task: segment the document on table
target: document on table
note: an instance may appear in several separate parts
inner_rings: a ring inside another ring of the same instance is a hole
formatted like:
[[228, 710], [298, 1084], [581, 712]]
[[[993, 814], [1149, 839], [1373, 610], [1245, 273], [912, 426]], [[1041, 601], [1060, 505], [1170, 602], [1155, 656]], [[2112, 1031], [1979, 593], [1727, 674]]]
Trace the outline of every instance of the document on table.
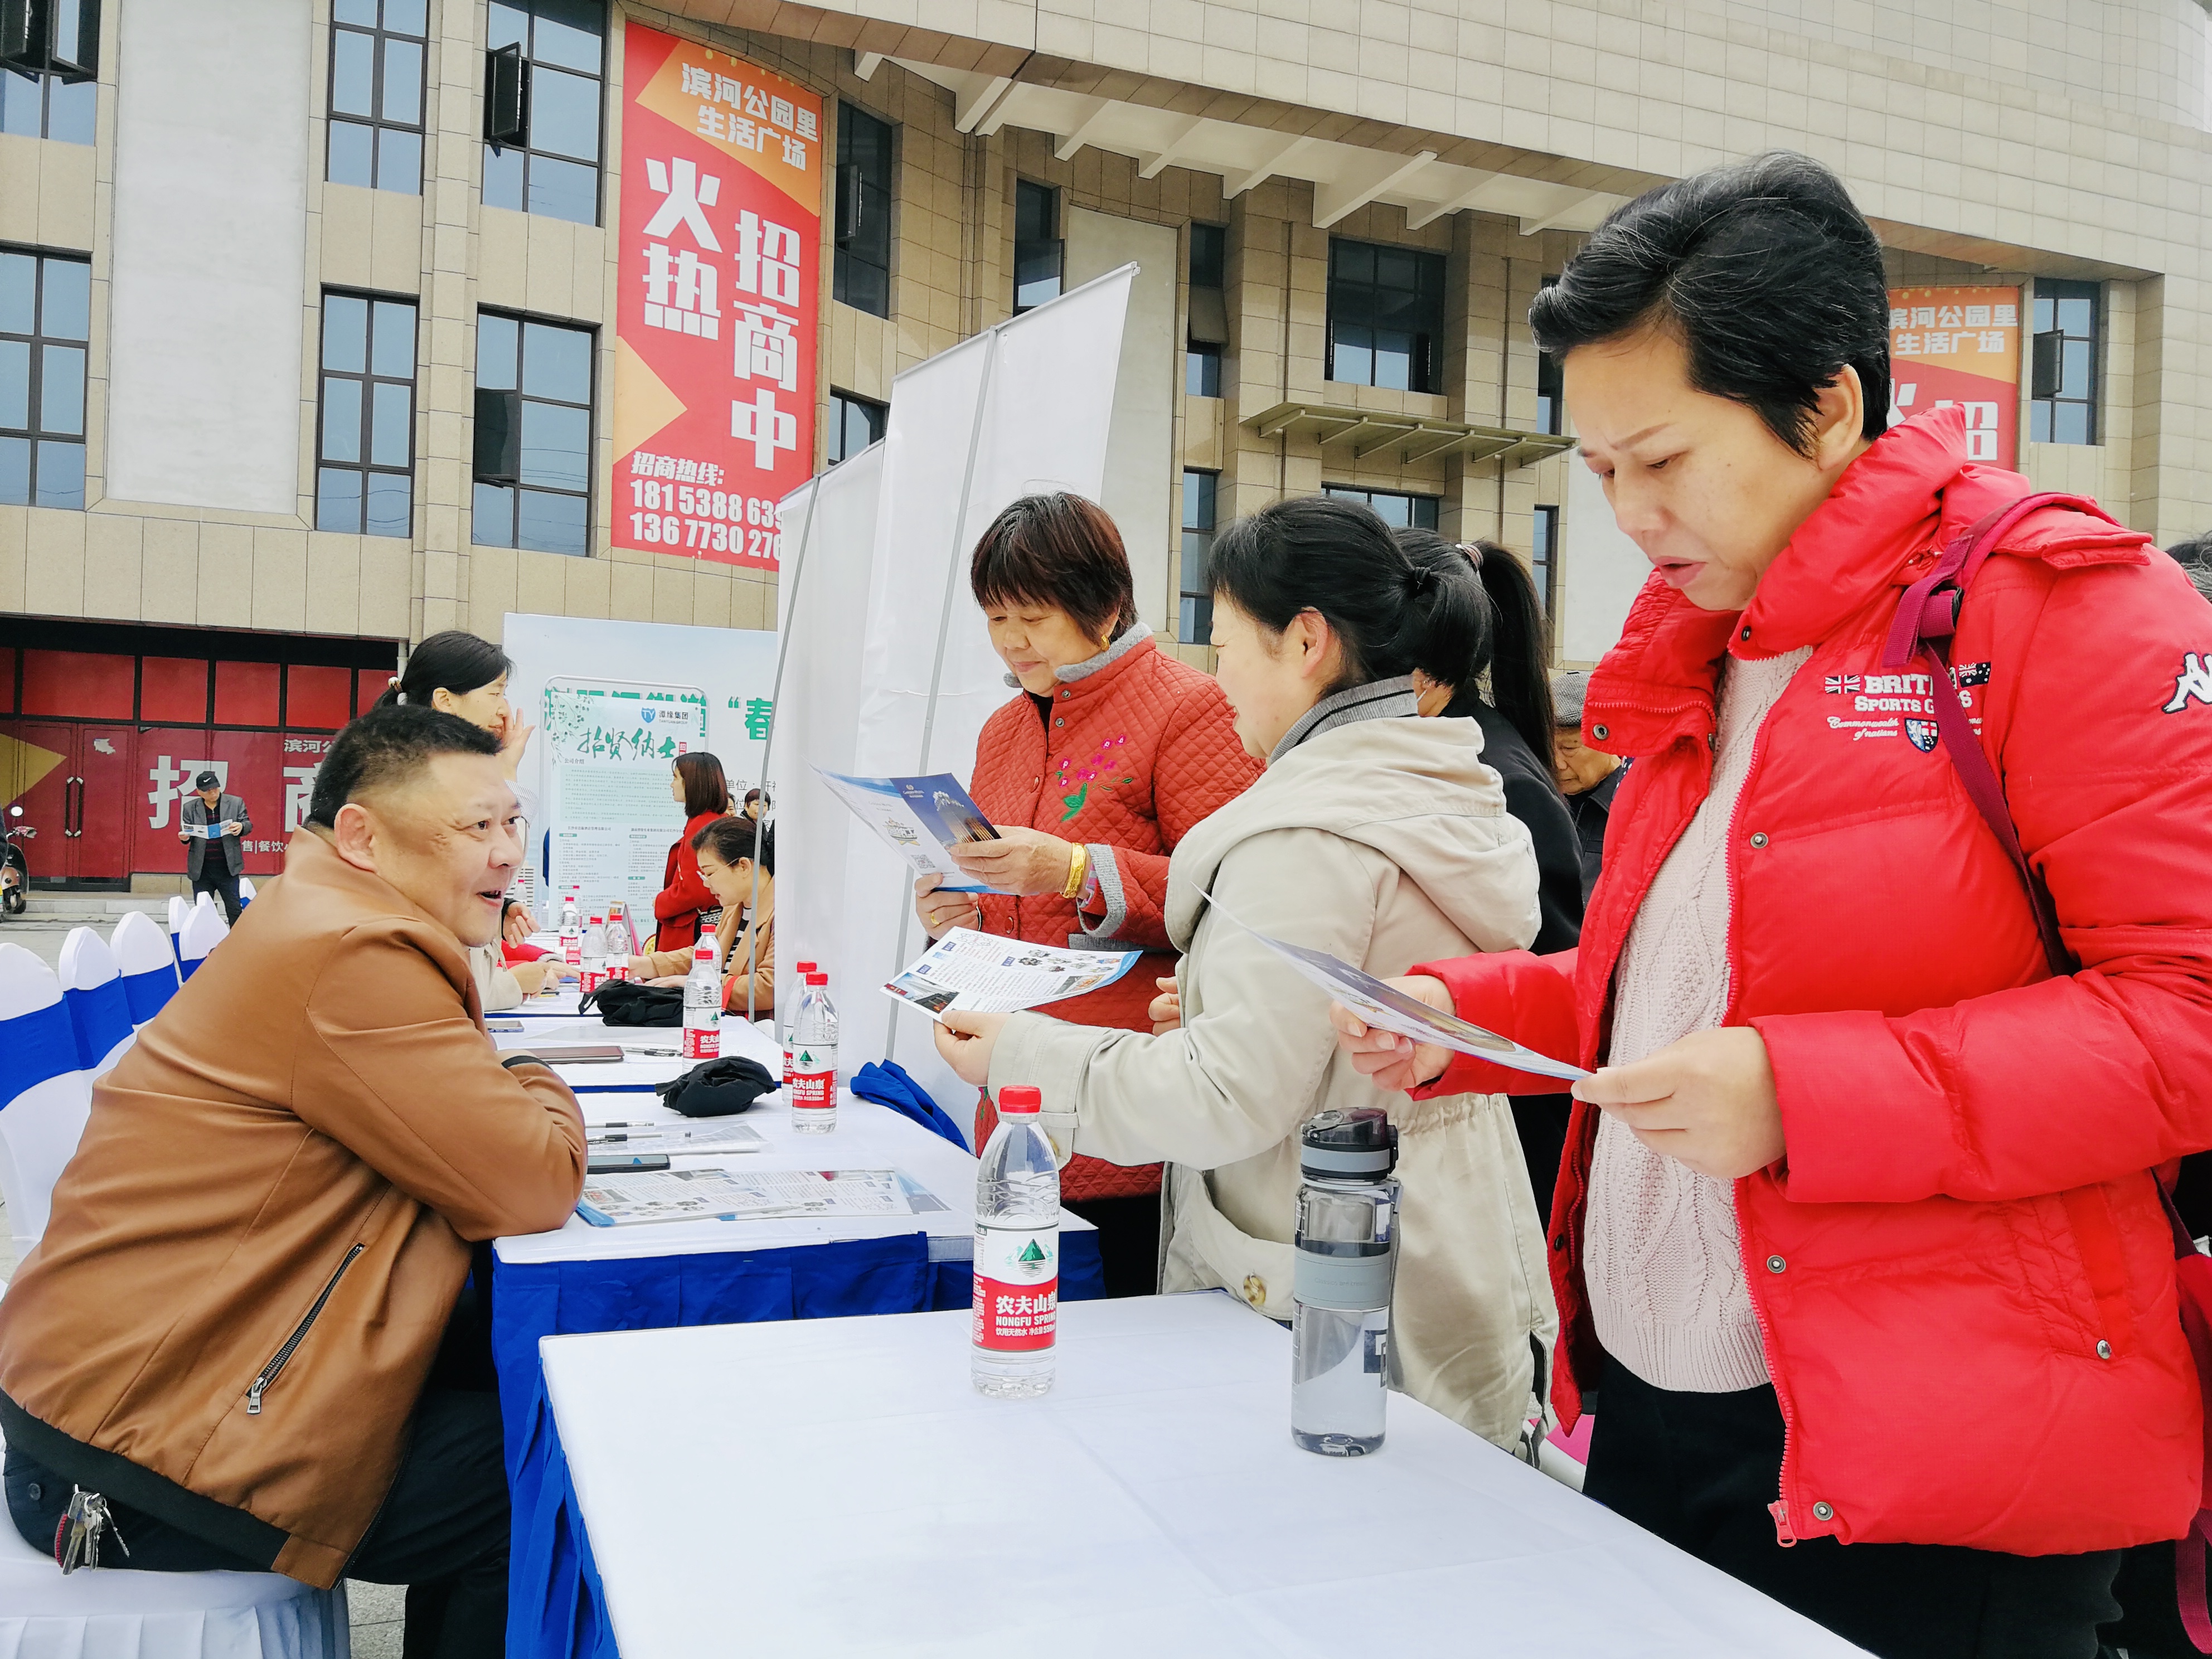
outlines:
[[671, 1156], [740, 1153], [761, 1151], [768, 1145], [759, 1130], [743, 1121], [712, 1121], [668, 1124], [652, 1122], [629, 1122], [587, 1125], [587, 1144], [593, 1151], [629, 1154], [666, 1154]]
[[914, 1178], [897, 1170], [736, 1172], [718, 1169], [618, 1173], [587, 1180], [575, 1210], [587, 1224], [600, 1227], [707, 1218], [726, 1220], [902, 1216], [946, 1211], [949, 1207]]
[[993, 890], [967, 878], [950, 856], [951, 847], [1000, 838], [997, 831], [957, 780], [949, 774], [899, 777], [855, 777], [814, 769], [824, 785], [907, 861], [917, 878], [933, 873], [944, 877], [943, 890], [985, 893]]
[[947, 1008], [969, 1012], [1007, 1012], [1033, 1008], [1101, 988], [1121, 978], [1143, 954], [1139, 951], [1111, 952], [1072, 950], [1030, 944], [955, 927], [917, 961], [882, 988], [887, 994], [916, 1007], [935, 1019]]
[[1328, 953], [1285, 942], [1250, 928], [1207, 893], [1208, 902], [1224, 916], [1287, 962], [1304, 977], [1346, 1006], [1372, 1026], [1480, 1058], [1512, 1069], [1570, 1080], [1593, 1075], [1584, 1068], [1544, 1055], [1453, 1014], [1437, 1010]]

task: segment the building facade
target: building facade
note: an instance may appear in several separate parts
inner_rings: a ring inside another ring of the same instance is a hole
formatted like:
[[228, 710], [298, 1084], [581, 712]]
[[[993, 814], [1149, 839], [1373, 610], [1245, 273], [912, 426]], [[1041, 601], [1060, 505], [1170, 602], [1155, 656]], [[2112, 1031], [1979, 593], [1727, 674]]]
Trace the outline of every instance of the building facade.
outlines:
[[[1026, 306], [1130, 260], [1139, 264], [1108, 477], [1149, 621], [1194, 661], [1207, 660], [1204, 558], [1215, 526], [1287, 494], [1345, 490], [1399, 521], [1499, 542], [1533, 566], [1565, 662], [1591, 661], [1607, 645], [1644, 568], [1612, 527], [1523, 320], [1529, 301], [1610, 208], [1651, 185], [1771, 147], [1804, 149], [1838, 168], [1885, 239], [1898, 290], [1902, 353], [1978, 351], [2014, 461], [2041, 486], [2083, 490], [2163, 543], [2212, 527], [2212, 291], [2205, 283], [2209, 15], [2199, 0], [1942, 0], [1910, 9], [1860, 0], [38, 0], [30, 45], [0, 76], [0, 775], [41, 828], [38, 872], [88, 882], [157, 879], [182, 866], [169, 817], [183, 764], [214, 757], [256, 781], [264, 868], [297, 816], [296, 786], [337, 723], [372, 698], [410, 641], [452, 626], [496, 637], [509, 611], [755, 629], [774, 625], [774, 564], [638, 542], [640, 362], [617, 325], [628, 282], [675, 306], [700, 296], [624, 252], [625, 133], [645, 95], [640, 28], [728, 62], [730, 101], [700, 78], [698, 130], [724, 144], [769, 142], [738, 97], [749, 64], [821, 104], [774, 130], [821, 191], [813, 246], [790, 254], [812, 301], [811, 412], [786, 433], [818, 470], [879, 436], [897, 373]], [[1982, 291], [1980, 332], [1939, 298], [1958, 288]], [[720, 297], [735, 311], [748, 270], [734, 243]]]

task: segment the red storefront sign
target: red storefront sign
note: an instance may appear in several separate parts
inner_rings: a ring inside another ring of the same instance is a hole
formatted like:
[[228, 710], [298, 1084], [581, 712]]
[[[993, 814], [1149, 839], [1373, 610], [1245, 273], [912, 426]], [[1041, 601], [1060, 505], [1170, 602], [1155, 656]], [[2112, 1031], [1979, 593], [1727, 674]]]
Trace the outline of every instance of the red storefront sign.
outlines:
[[777, 562], [776, 501], [812, 475], [823, 161], [821, 97], [744, 60], [633, 22], [625, 32], [622, 194], [613, 418], [615, 446], [613, 544], [773, 569]]
[[1948, 287], [1899, 288], [1889, 291], [1893, 418], [1902, 421], [1936, 407], [1960, 404], [1966, 414], [1968, 459], [2008, 470], [2016, 467], [2021, 332], [2019, 289]]

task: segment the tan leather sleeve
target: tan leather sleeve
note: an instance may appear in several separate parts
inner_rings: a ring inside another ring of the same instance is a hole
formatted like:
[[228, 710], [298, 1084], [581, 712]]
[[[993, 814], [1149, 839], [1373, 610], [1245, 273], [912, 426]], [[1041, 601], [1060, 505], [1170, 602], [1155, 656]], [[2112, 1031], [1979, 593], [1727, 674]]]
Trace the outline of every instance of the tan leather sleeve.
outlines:
[[469, 1012], [462, 992], [404, 926], [355, 928], [338, 943], [308, 994], [307, 1030], [293, 1095], [294, 1110], [311, 1127], [338, 1141], [404, 1192], [438, 1212], [466, 1240], [545, 1231], [561, 1226], [580, 1194], [586, 1158], [582, 1117], [573, 1093], [549, 1068], [506, 1066]]

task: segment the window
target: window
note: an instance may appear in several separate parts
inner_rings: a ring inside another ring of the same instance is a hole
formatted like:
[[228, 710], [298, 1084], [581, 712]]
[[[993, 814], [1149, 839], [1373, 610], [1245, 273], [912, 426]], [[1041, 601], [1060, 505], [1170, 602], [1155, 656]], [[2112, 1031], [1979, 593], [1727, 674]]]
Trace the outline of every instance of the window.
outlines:
[[605, 0], [489, 0], [489, 11], [483, 198], [486, 204], [591, 224], [598, 223], [603, 69], [606, 10]]
[[1218, 474], [1210, 471], [1184, 470], [1182, 478], [1180, 597], [1177, 637], [1182, 643], [1210, 643], [1212, 601], [1209, 577], [1210, 552], [1215, 532]]
[[2038, 279], [2034, 284], [2030, 439], [2033, 441], [2083, 445], [2096, 444], [2096, 364], [2100, 333], [2101, 289], [2096, 283]]
[[416, 307], [412, 301], [332, 292], [324, 296], [316, 526], [321, 530], [406, 538], [411, 532]]
[[419, 195], [421, 190], [428, 0], [334, 0], [330, 68], [327, 179], [332, 182]]
[[85, 422], [89, 306], [89, 263], [84, 259], [0, 249], [0, 503], [81, 509], [85, 506]]
[[891, 252], [892, 127], [848, 103], [840, 102], [833, 296], [836, 301], [881, 318], [889, 316], [889, 271]]
[[593, 336], [592, 331], [484, 312], [478, 318], [475, 414], [472, 539], [476, 544], [582, 556], [589, 552]]
[[1062, 279], [1064, 244], [1058, 237], [1059, 191], [1025, 180], [1016, 181], [1014, 314], [1018, 315], [1060, 295]]
[[1432, 393], [1439, 389], [1438, 340], [1441, 334], [1446, 259], [1440, 254], [1332, 238], [1328, 306], [1329, 380]]
[[15, 0], [0, 7], [0, 21], [22, 30], [19, 36], [0, 27], [0, 132], [90, 145], [94, 143], [100, 19], [99, 0]]
[[1189, 282], [1190, 290], [1186, 360], [1186, 394], [1219, 397], [1221, 356], [1227, 341], [1224, 276], [1226, 228], [1195, 222], [1190, 228]]
[[1540, 605], [1547, 617], [1553, 615], [1557, 596], [1559, 508], [1554, 505], [1535, 507], [1532, 539], [1531, 574]]
[[1440, 501], [1437, 497], [1336, 485], [1324, 485], [1325, 495], [1354, 501], [1370, 507], [1390, 527], [1418, 527], [1433, 530], [1438, 527]]
[[830, 393], [829, 408], [828, 460], [832, 465], [857, 454], [884, 436], [888, 417], [887, 405], [834, 390]]

